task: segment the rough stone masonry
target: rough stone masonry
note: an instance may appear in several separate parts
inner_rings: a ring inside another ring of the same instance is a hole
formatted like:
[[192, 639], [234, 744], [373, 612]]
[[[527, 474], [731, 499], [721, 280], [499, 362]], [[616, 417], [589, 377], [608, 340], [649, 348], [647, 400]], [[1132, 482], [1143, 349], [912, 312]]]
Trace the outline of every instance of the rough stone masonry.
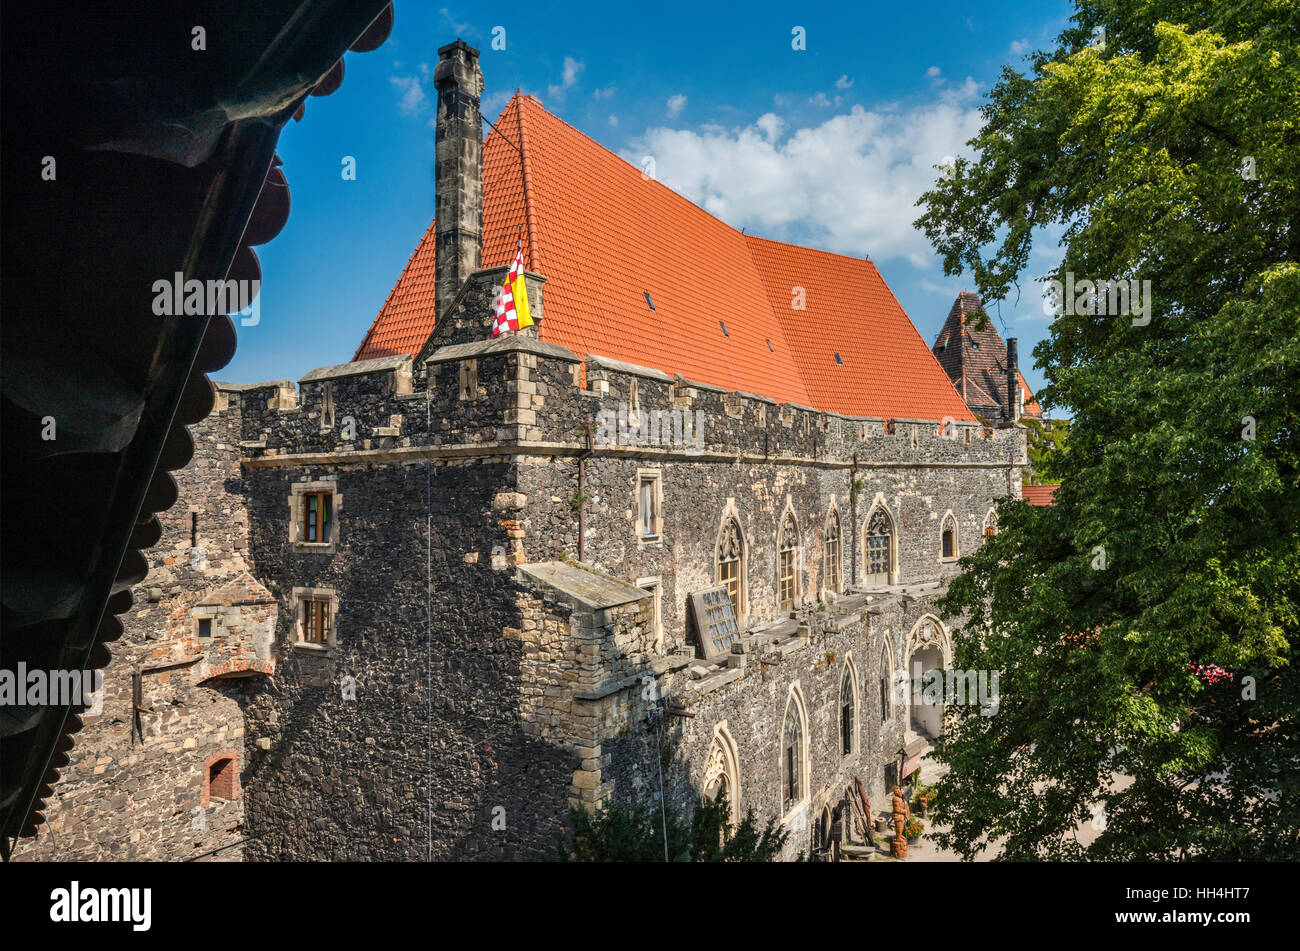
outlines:
[[[982, 543], [998, 497], [1018, 496], [1026, 449], [1022, 426], [840, 416], [565, 349], [529, 334], [490, 339], [493, 299], [505, 269], [477, 269], [482, 210], [478, 54], [455, 43], [439, 51], [437, 327], [418, 353], [316, 369], [299, 380], [219, 387], [215, 413], [194, 431], [196, 448], [108, 672], [103, 715], [81, 733], [49, 809], [49, 831], [19, 846], [16, 859], [390, 860], [550, 858], [570, 804], [593, 807], [666, 795], [688, 812], [704, 796], [725, 793], [735, 812], [776, 819], [792, 832], [785, 857], [825, 850], [830, 828], [845, 828], [845, 788], [860, 779], [876, 812], [943, 713], [919, 708], [904, 690], [916, 662], [926, 669], [951, 665], [952, 643], [933, 606], [962, 555]], [[694, 440], [595, 439], [608, 414], [686, 413], [701, 426]], [[740, 628], [728, 651], [711, 654], [687, 607], [692, 596], [723, 584]], [[544, 308], [544, 275], [528, 275], [534, 315]]]

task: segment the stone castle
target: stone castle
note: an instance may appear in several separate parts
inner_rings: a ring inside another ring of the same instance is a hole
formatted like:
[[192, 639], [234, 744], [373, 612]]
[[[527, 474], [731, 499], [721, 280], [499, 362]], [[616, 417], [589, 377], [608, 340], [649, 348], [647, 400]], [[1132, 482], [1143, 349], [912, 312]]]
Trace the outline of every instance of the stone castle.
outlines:
[[[550, 858], [570, 803], [592, 807], [664, 796], [686, 808], [711, 795], [789, 828], [788, 856], [823, 852], [854, 829], [846, 790], [860, 783], [876, 812], [942, 728], [942, 704], [919, 703], [907, 686], [917, 673], [951, 666], [953, 642], [934, 605], [962, 556], [995, 530], [998, 498], [1019, 497], [1026, 445], [1018, 414], [1037, 411], [1010, 350], [980, 364], [977, 409], [944, 355], [974, 309], [963, 294], [932, 354], [870, 262], [740, 235], [518, 94], [482, 138], [478, 53], [459, 41], [438, 51], [437, 216], [351, 363], [314, 370], [298, 381], [218, 386], [215, 412], [194, 430], [196, 455], [185, 471], [107, 674], [101, 713], [87, 718], [36, 838], [19, 844], [15, 859], [389, 860]], [[526, 239], [534, 328], [492, 339], [494, 299], [521, 234]], [[844, 332], [844, 282], [862, 288], [856, 332]]]

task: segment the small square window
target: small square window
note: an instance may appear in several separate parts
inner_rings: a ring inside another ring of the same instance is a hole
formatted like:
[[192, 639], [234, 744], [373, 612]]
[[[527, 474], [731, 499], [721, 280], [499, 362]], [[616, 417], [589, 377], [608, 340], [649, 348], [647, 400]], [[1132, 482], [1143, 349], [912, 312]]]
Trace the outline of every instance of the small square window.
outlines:
[[302, 620], [301, 639], [304, 643], [326, 645], [329, 641], [331, 615], [329, 599], [304, 596], [300, 603], [300, 611]]
[[336, 481], [313, 481], [297, 483], [291, 486], [289, 532], [291, 542], [300, 550], [327, 553], [334, 553], [338, 537], [338, 518], [342, 503], [342, 496], [338, 491]]
[[663, 530], [662, 503], [662, 483], [660, 470], [643, 470], [638, 473], [637, 486], [637, 529], [638, 543], [642, 545], [660, 543]]
[[212, 618], [208, 617], [197, 618], [197, 636], [201, 639], [210, 639], [212, 636]]

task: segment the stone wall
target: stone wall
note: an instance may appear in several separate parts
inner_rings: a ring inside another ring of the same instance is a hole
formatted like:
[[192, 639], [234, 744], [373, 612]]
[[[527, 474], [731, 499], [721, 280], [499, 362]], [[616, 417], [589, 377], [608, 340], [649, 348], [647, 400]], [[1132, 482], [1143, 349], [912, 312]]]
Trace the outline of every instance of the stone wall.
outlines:
[[[209, 593], [247, 572], [247, 514], [242, 501], [239, 393], [221, 390], [213, 416], [191, 429], [196, 451], [190, 464], [175, 474], [180, 500], [160, 516], [162, 540], [146, 553], [151, 566], [145, 582], [133, 590], [134, 606], [123, 616], [124, 636], [110, 645], [113, 659], [105, 672], [102, 714], [88, 715], [48, 805], [47, 824], [33, 840], [19, 840], [15, 860], [240, 860], [244, 803], [240, 795], [229, 801], [205, 796], [208, 761], [218, 753], [233, 754], [237, 769], [244, 767], [244, 724], [238, 683], [199, 685], [210, 674], [207, 657], [193, 639], [192, 609]], [[133, 676], [141, 674], [142, 712], [133, 711]]]

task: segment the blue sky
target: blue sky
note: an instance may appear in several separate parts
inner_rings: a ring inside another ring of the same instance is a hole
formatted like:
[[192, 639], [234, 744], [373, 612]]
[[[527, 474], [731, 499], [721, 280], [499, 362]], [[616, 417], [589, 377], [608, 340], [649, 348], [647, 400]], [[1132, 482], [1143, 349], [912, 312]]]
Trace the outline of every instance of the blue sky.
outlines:
[[[308, 99], [305, 119], [287, 126], [278, 144], [291, 192], [291, 215], [281, 235], [257, 250], [263, 266], [260, 324], [240, 328], [237, 356], [217, 377], [234, 382], [299, 378], [312, 368], [348, 361], [434, 214], [432, 69], [438, 47], [460, 36], [480, 49], [485, 82], [484, 114], [494, 120], [516, 87], [535, 95], [554, 113], [634, 163], [653, 155], [657, 177], [732, 225], [757, 234], [853, 255], [870, 255], [926, 340], [932, 342], [954, 298], [970, 281], [944, 277], [939, 259], [911, 224], [920, 211], [912, 206], [944, 157], [969, 153], [963, 144], [979, 128], [978, 106], [1004, 64], [1017, 64], [1028, 50], [1050, 47], [1071, 12], [1065, 0], [1009, 0], [981, 5], [943, 1], [920, 4], [818, 4], [815, 10], [771, 2], [711, 9], [694, 4], [616, 4], [566, 10], [535, 3], [464, 5], [397, 2], [394, 32], [384, 47], [368, 54], [347, 54], [344, 84], [333, 96]], [[1043, 383], [1028, 354], [1048, 332], [1035, 287], [1023, 284], [1022, 298], [989, 309], [1001, 334], [1021, 338], [1022, 370], [1034, 390]], [[1044, 241], [1031, 262], [1032, 277], [1044, 274], [1060, 259], [1056, 246]], [[491, 49], [494, 27], [505, 28], [505, 51]], [[345, 156], [355, 158], [356, 180], [342, 179]], [[795, 26], [805, 29], [806, 49], [791, 49]]]

